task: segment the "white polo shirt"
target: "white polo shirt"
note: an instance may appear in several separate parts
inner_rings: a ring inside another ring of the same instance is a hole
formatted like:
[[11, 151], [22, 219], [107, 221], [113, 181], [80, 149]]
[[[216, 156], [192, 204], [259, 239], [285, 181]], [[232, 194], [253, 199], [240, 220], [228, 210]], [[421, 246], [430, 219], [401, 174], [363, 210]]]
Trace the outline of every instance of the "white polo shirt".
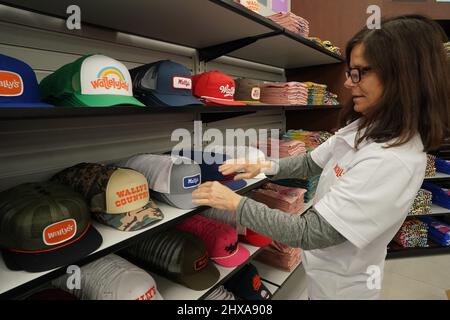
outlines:
[[308, 283], [308, 292], [311, 299], [377, 299], [379, 295], [388, 243], [392, 240], [404, 221], [424, 178], [426, 165], [426, 157], [421, 139], [418, 134], [407, 143], [399, 147], [383, 148], [383, 144], [373, 142], [360, 144], [359, 149], [355, 150], [355, 138], [359, 121], [357, 120], [341, 130], [311, 153], [312, 160], [323, 169], [317, 189], [314, 207], [323, 218], [348, 240], [342, 244], [324, 249], [304, 251], [302, 257]]

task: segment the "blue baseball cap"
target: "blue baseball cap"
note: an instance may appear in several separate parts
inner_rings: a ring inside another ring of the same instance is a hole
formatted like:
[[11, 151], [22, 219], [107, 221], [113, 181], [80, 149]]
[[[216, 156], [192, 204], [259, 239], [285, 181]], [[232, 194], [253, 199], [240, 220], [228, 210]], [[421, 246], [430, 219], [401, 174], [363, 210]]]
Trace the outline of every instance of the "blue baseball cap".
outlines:
[[41, 101], [41, 97], [37, 80], [35, 73], [29, 65], [22, 61], [2, 54], [0, 54], [0, 107], [54, 107]]
[[196, 151], [190, 150], [184, 153], [182, 152], [178, 155], [186, 157], [193, 160], [200, 165], [201, 173], [201, 177], [202, 183], [209, 181], [217, 181], [225, 185], [229, 188], [233, 190], [238, 190], [246, 186], [247, 184], [245, 180], [234, 180], [235, 174], [225, 176], [219, 171], [219, 167], [227, 160], [232, 158], [224, 154], [214, 152], [210, 152]]
[[192, 95], [192, 76], [190, 70], [181, 64], [168, 60], [163, 60], [144, 65], [130, 70], [133, 86], [133, 91], [136, 98], [148, 106], [175, 106], [204, 105]]

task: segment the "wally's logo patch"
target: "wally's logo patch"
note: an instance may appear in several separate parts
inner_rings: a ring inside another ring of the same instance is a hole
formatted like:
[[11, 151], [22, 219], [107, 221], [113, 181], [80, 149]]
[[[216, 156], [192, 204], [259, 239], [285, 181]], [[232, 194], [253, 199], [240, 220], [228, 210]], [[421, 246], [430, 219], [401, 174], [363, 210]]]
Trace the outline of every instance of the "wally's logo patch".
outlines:
[[198, 174], [194, 176], [184, 177], [183, 180], [183, 188], [185, 189], [189, 189], [197, 186], [200, 184], [201, 178], [200, 174]]
[[115, 206], [118, 207], [124, 206], [143, 199], [149, 199], [149, 195], [148, 186], [147, 184], [143, 184], [138, 186], [116, 192], [116, 196], [120, 199], [115, 201]]
[[344, 169], [342, 169], [337, 163], [334, 168], [333, 167], [336, 177], [340, 178], [343, 174], [344, 173]]
[[251, 99], [258, 100], [260, 99], [260, 92], [261, 92], [260, 88], [256, 87], [252, 88], [251, 96], [253, 98]]
[[66, 242], [74, 237], [77, 231], [77, 227], [75, 219], [69, 219], [58, 222], [46, 227], [43, 232], [43, 240], [46, 245], [50, 246], [55, 245]]
[[192, 81], [190, 78], [184, 77], [173, 77], [173, 88], [177, 89], [190, 90], [192, 89]]
[[206, 252], [205, 255], [195, 261], [194, 262], [194, 270], [197, 271], [204, 269], [207, 265], [208, 259], [208, 255]]
[[235, 87], [230, 87], [230, 86], [228, 83], [226, 86], [222, 86], [219, 88], [221, 93], [225, 96], [223, 97], [233, 97], [235, 93]]
[[129, 91], [129, 86], [128, 81], [127, 83], [123, 74], [118, 68], [109, 66], [102, 69], [97, 75], [97, 79], [90, 82], [93, 89], [103, 88], [106, 89], [124, 90]]
[[15, 96], [19, 96], [23, 94], [23, 83], [22, 79], [20, 75], [16, 73], [8, 71], [0, 70], [0, 96], [11, 97]]

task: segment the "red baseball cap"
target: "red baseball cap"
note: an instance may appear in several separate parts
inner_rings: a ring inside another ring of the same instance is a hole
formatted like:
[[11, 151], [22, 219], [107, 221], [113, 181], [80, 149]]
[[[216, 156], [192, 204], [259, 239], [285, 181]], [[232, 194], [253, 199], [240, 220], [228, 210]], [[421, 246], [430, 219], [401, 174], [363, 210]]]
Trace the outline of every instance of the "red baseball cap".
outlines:
[[248, 228], [246, 230], [246, 235], [239, 235], [239, 240], [250, 244], [259, 247], [264, 247], [268, 245], [272, 242], [272, 239], [270, 238], [255, 232]]
[[198, 98], [202, 99], [208, 105], [222, 105], [245, 106], [246, 104], [234, 100], [235, 88], [235, 83], [232, 78], [218, 71], [212, 71], [192, 76], [193, 84], [193, 95]]

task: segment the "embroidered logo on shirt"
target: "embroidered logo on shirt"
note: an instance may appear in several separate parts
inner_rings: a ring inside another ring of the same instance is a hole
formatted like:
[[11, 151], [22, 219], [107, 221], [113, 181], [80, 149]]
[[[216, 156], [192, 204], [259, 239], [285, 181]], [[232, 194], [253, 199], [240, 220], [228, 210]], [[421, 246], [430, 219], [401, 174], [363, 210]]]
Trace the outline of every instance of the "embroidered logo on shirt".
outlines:
[[343, 174], [344, 173], [344, 169], [342, 169], [337, 163], [334, 168], [333, 167], [336, 177], [340, 178]]

